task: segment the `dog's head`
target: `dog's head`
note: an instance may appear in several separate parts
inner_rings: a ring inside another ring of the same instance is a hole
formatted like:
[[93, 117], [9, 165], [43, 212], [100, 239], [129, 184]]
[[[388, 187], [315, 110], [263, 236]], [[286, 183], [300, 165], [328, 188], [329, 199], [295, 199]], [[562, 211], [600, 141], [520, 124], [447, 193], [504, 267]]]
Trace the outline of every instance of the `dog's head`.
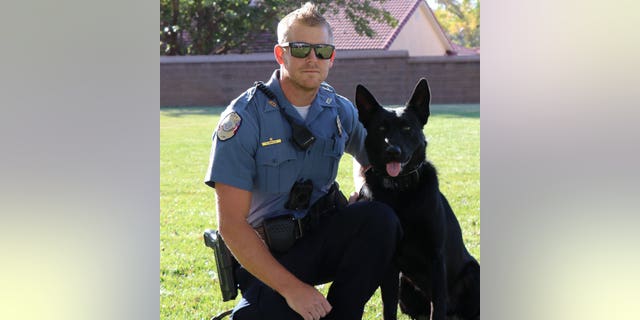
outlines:
[[367, 130], [365, 145], [370, 163], [377, 172], [385, 172], [392, 178], [417, 168], [426, 158], [425, 152], [427, 143], [422, 130], [427, 121], [430, 114], [429, 107], [431, 94], [427, 80], [422, 77], [418, 82], [410, 99], [404, 108], [389, 109], [382, 107], [364, 86], [358, 85], [356, 89], [356, 104], [359, 114], [359, 120]]

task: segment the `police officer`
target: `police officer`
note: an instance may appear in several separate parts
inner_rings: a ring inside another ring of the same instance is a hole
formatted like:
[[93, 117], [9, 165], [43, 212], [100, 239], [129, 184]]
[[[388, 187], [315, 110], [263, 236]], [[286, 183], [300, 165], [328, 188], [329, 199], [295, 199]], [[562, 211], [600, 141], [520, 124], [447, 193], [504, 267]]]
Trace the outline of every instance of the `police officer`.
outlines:
[[[265, 85], [266, 91], [253, 86], [242, 94], [227, 107], [213, 136], [209, 168], [204, 182], [216, 191], [219, 232], [241, 266], [235, 273], [243, 296], [232, 315], [232, 319], [361, 319], [365, 304], [375, 291], [388, 268], [401, 234], [400, 224], [391, 208], [379, 202], [358, 202], [324, 212], [313, 227], [298, 230], [294, 244], [283, 252], [271, 251], [263, 237], [265, 222], [275, 217], [291, 217], [293, 221], [304, 222], [310, 210], [286, 208], [292, 188], [297, 182], [306, 181], [312, 186], [308, 201], [311, 207], [325, 200], [335, 180], [340, 159], [345, 151], [351, 154], [363, 165], [369, 164], [364, 149], [365, 130], [358, 120], [357, 112], [350, 101], [336, 93], [333, 88], [324, 82], [335, 58], [331, 28], [312, 3], [307, 3], [282, 19], [278, 26], [278, 44], [274, 46], [274, 55], [280, 67]], [[294, 127], [310, 131], [312, 142], [305, 148], [295, 141], [297, 132]], [[326, 298], [313, 286], [333, 281]]]

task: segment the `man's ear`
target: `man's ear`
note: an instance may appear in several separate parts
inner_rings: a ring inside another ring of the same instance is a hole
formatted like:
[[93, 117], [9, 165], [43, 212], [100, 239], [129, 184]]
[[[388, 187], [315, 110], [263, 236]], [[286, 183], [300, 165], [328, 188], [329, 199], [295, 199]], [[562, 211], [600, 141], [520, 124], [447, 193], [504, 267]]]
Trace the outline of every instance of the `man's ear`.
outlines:
[[330, 56], [329, 63], [329, 68], [331, 69], [333, 67], [335, 56], [335, 50], [334, 50], [331, 57]]
[[282, 47], [277, 44], [274, 47], [274, 55], [277, 62], [280, 65], [284, 64], [284, 57], [283, 59], [284, 50]]

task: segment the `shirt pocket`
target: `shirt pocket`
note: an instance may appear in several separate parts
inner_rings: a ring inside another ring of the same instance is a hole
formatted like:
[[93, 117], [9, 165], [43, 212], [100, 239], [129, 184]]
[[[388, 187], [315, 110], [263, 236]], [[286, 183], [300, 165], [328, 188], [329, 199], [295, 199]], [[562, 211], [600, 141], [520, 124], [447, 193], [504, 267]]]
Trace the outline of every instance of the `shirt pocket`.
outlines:
[[345, 147], [346, 139], [344, 135], [342, 136], [336, 136], [329, 140], [330, 143], [326, 146], [329, 147], [325, 149], [325, 154], [332, 157], [339, 158], [342, 156], [345, 150]]
[[323, 154], [327, 168], [331, 174], [332, 179], [336, 179], [339, 163], [341, 158], [344, 153], [345, 147], [345, 140], [344, 136], [335, 136], [331, 139], [327, 139], [324, 148]]
[[298, 174], [298, 163], [295, 150], [283, 144], [279, 145], [265, 147], [256, 154], [257, 174], [255, 182], [256, 187], [261, 191], [267, 193], [288, 193], [291, 187], [294, 183]]

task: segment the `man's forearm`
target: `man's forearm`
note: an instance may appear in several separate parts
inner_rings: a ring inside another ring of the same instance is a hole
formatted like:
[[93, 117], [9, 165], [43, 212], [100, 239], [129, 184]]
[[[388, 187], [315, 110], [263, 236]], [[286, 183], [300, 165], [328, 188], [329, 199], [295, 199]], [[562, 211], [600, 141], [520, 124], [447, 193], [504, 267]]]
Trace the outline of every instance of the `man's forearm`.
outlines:
[[249, 211], [251, 200], [251, 192], [218, 182], [216, 188], [218, 216], [218, 227], [221, 235], [232, 253], [243, 267], [261, 281], [285, 297], [290, 287], [306, 285], [298, 279], [281, 265], [271, 254], [268, 248], [246, 220]]
[[288, 290], [293, 286], [299, 286], [304, 284], [279, 263], [271, 254], [266, 245], [258, 236], [252, 227], [247, 222], [238, 222], [231, 225], [220, 225], [220, 231], [227, 245], [238, 261], [243, 267], [261, 281], [285, 297]]
[[249, 224], [246, 219], [250, 208], [251, 198], [251, 192], [221, 183], [216, 183], [217, 206], [218, 212], [218, 228], [227, 245], [238, 261], [251, 274], [284, 297], [289, 307], [307, 320], [312, 316], [317, 319], [329, 313], [332, 307], [323, 295], [314, 287], [301, 281], [280, 264], [271, 254], [265, 243], [259, 238], [256, 232]]

